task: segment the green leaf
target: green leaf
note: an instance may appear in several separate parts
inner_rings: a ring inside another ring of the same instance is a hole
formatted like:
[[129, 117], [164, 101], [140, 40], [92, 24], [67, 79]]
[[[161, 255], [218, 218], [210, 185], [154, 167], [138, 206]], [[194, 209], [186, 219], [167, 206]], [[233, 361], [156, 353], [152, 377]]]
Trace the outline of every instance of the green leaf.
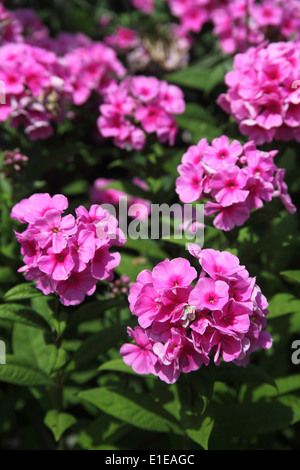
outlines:
[[206, 93], [210, 93], [217, 85], [224, 82], [224, 77], [227, 70], [227, 67], [225, 63], [220, 63], [212, 68], [205, 68], [198, 65], [194, 65], [176, 72], [168, 74], [166, 78], [169, 83], [173, 83], [181, 86], [203, 91]]
[[189, 437], [195, 442], [201, 445], [206, 451], [208, 448], [208, 444], [209, 438], [213, 429], [214, 424], [214, 420], [210, 416], [203, 414], [203, 416], [199, 410], [192, 410], [184, 406], [181, 411], [181, 421], [182, 427], [187, 435]]
[[132, 428], [126, 423], [100, 412], [99, 416], [81, 431], [76, 444], [87, 450], [100, 450], [105, 448], [107, 450], [123, 436], [129, 433]]
[[6, 355], [6, 364], [0, 365], [0, 381], [11, 383], [17, 385], [28, 387], [35, 386], [52, 386], [53, 384], [52, 380], [45, 374], [42, 371], [34, 369], [27, 365], [17, 363], [18, 359], [10, 355]]
[[126, 327], [128, 322], [113, 325], [105, 328], [98, 332], [93, 335], [89, 336], [75, 352], [71, 361], [68, 366], [68, 370], [78, 369], [79, 368], [91, 360], [96, 359], [99, 355], [107, 352], [111, 348], [117, 345], [122, 339], [125, 340], [127, 336], [127, 331]]
[[274, 379], [274, 386], [267, 384], [261, 385], [255, 388], [252, 393], [252, 397], [253, 401], [257, 401], [263, 398], [271, 398], [298, 390], [300, 389], [300, 374], [293, 374], [286, 377], [282, 377], [280, 378]]
[[116, 267], [116, 271], [121, 275], [124, 274], [128, 276], [133, 281], [135, 281], [139, 273], [143, 270], [147, 269], [152, 270], [154, 265], [150, 261], [146, 256], [134, 256], [126, 252], [122, 252], [121, 261], [120, 266]]
[[209, 141], [221, 135], [222, 131], [217, 125], [214, 118], [210, 113], [208, 109], [206, 109], [199, 105], [195, 103], [187, 103], [185, 111], [183, 114], [176, 116], [176, 120], [178, 125], [183, 129], [190, 131], [192, 135], [192, 143], [197, 143], [201, 138], [206, 137]]
[[54, 365], [53, 352], [54, 344], [48, 343], [48, 339], [52, 339], [51, 337], [47, 338], [43, 331], [18, 323], [14, 328], [12, 338], [12, 347], [14, 356], [18, 362], [33, 368], [39, 370], [48, 375], [50, 375], [52, 371], [52, 366]]
[[68, 359], [68, 354], [66, 350], [62, 348], [63, 347], [58, 348], [54, 345], [47, 345], [48, 350], [49, 348], [50, 354], [50, 372], [56, 371], [60, 369], [67, 363]]
[[106, 413], [112, 416], [130, 424], [140, 429], [159, 432], [172, 432], [181, 434], [182, 432], [174, 418], [170, 415], [153, 400], [149, 396], [143, 395], [129, 391], [117, 391], [111, 388], [102, 387], [84, 391], [79, 393], [79, 397], [91, 403]]
[[31, 298], [30, 302], [31, 304], [31, 308], [40, 316], [44, 318], [44, 319], [48, 324], [52, 331], [53, 328], [54, 314], [52, 309], [50, 305], [53, 300], [54, 299], [50, 297], [52, 296], [48, 296], [42, 295], [44, 296], [35, 297]]
[[270, 433], [285, 428], [294, 422], [294, 411], [289, 405], [288, 401], [283, 403], [278, 400], [272, 401], [262, 401], [255, 403], [251, 403], [219, 405], [214, 405], [212, 410], [215, 422], [213, 434], [221, 437], [225, 436], [233, 438], [239, 438], [255, 436], [262, 434]]
[[300, 283], [300, 270], [285, 270], [287, 271], [282, 271], [280, 274], [288, 281], [295, 283]]
[[285, 406], [289, 409], [289, 413], [291, 417], [290, 425], [291, 424], [292, 425], [300, 421], [300, 398], [297, 396], [292, 394], [288, 394], [277, 398], [277, 402]]
[[132, 368], [126, 365], [122, 359], [114, 359], [109, 361], [108, 361], [101, 365], [98, 369], [98, 371], [111, 371], [127, 373], [134, 375], [139, 375], [134, 372]]
[[9, 303], [0, 305], [0, 318], [13, 322], [21, 323], [25, 325], [32, 326], [32, 327], [44, 330], [51, 330], [47, 322], [33, 310], [30, 308], [19, 304]]
[[260, 384], [265, 383], [274, 386], [275, 384], [274, 379], [261, 368], [253, 364], [249, 364], [246, 368], [237, 367], [236, 365], [227, 363], [223, 363], [220, 367], [211, 370], [211, 374], [214, 380], [229, 383], [258, 383]]
[[177, 387], [178, 387], [180, 408], [180, 420], [181, 426], [187, 436], [206, 450], [208, 449], [208, 441], [214, 425], [214, 421], [208, 412], [208, 405], [212, 397], [213, 391], [213, 381], [211, 377], [210, 370], [201, 369], [190, 377], [183, 377], [181, 381], [179, 381]]
[[51, 410], [47, 412], [44, 421], [45, 425], [51, 430], [53, 434], [56, 441], [58, 441], [65, 431], [77, 422], [76, 418], [70, 414], [61, 412], [60, 414], [57, 410]]
[[161, 259], [159, 260], [164, 259], [168, 257], [168, 255], [165, 251], [161, 249], [159, 245], [155, 240], [147, 239], [134, 239], [128, 238], [126, 242], [126, 248], [134, 250], [138, 252], [142, 255], [146, 253], [148, 257], [151, 257]]
[[25, 299], [29, 299], [35, 297], [40, 297], [43, 295], [41, 291], [37, 290], [34, 286], [34, 285], [27, 283], [23, 283], [25, 284], [19, 284], [13, 287], [5, 293], [4, 298], [5, 301], [10, 302], [21, 301]]
[[118, 298], [98, 300], [91, 302], [85, 304], [79, 308], [73, 313], [69, 316], [67, 324], [66, 331], [68, 331], [86, 321], [90, 321], [102, 317], [104, 312], [113, 308], [120, 307], [124, 307], [126, 304], [126, 300], [122, 297], [116, 297]]
[[77, 180], [72, 182], [63, 188], [63, 194], [70, 196], [85, 194], [88, 191], [89, 185], [88, 181], [82, 180]]

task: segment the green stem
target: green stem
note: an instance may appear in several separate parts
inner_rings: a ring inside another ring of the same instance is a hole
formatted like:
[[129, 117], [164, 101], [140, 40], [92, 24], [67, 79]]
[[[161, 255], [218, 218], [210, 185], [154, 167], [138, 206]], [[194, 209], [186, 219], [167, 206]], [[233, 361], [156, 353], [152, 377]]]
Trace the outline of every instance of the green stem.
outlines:
[[[59, 415], [62, 410], [63, 394], [63, 380], [58, 370], [55, 373], [55, 407]], [[61, 339], [59, 319], [59, 315], [60, 307], [59, 300], [57, 297], [55, 300], [55, 305], [54, 316], [57, 322], [56, 326], [56, 330], [54, 336], [54, 343], [58, 352], [61, 343]], [[58, 450], [64, 450], [65, 448], [63, 436], [61, 436], [58, 441]]]

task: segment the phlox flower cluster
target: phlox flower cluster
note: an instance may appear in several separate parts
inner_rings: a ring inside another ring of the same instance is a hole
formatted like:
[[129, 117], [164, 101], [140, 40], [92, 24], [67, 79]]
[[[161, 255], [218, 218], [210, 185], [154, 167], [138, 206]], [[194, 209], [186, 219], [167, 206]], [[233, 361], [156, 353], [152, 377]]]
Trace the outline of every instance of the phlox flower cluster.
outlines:
[[122, 148], [140, 150], [144, 148], [148, 135], [154, 134], [160, 142], [172, 145], [174, 144], [178, 128], [174, 115], [183, 113], [185, 108], [185, 103], [183, 93], [181, 89], [174, 85], [170, 85], [165, 81], [160, 81], [156, 77], [148, 76], [138, 75], [133, 77], [128, 76], [119, 84], [114, 83], [109, 87], [104, 95], [104, 103], [99, 106], [100, 114], [97, 123], [100, 134], [105, 138], [112, 138], [115, 146]]
[[210, 21], [211, 17], [211, 13], [218, 3], [220, 3], [213, 0], [165, 0], [168, 4], [171, 14], [177, 18], [182, 26], [187, 30], [195, 33], [199, 33], [202, 29], [204, 25]]
[[113, 277], [114, 270], [120, 263], [120, 253], [111, 251], [116, 246], [122, 246], [125, 242], [124, 236], [118, 227], [118, 223], [116, 219], [99, 205], [92, 205], [89, 210], [82, 206], [76, 208], [76, 218], [71, 214], [63, 215], [68, 206], [68, 199], [59, 193], [51, 197], [48, 193], [36, 193], [26, 199], [22, 200], [12, 208], [11, 217], [28, 226], [24, 232], [16, 232], [16, 237], [21, 246], [21, 253], [23, 257], [24, 264], [18, 271], [24, 273], [26, 280], [35, 281], [37, 287], [46, 295], [57, 293], [61, 303], [67, 306], [76, 305], [95, 292], [97, 281], [102, 280], [110, 281]]
[[14, 43], [22, 42], [23, 38], [22, 33], [22, 26], [14, 14], [14, 13], [5, 8], [1, 2], [0, 5], [0, 19], [1, 27], [0, 34], [1, 44], [5, 44], [9, 42], [16, 42]]
[[[211, 25], [214, 36], [218, 39], [221, 49], [226, 53], [231, 54], [244, 51], [251, 45], [257, 45], [267, 39], [271, 41], [287, 40], [293, 37], [299, 37], [300, 17], [300, 6], [298, 0], [264, 0], [260, 1], [252, 0], [165, 0], [169, 7], [171, 14], [178, 19], [179, 23], [185, 30], [196, 34], [200, 32], [206, 24]], [[148, 14], [153, 12], [154, 8], [153, 2], [141, 2], [137, 0], [132, 0], [133, 6]]]
[[62, 56], [62, 60], [66, 63], [70, 71], [70, 80], [73, 90], [72, 97], [75, 105], [82, 105], [88, 100], [93, 92], [101, 96], [106, 90], [110, 84], [115, 82], [115, 77], [122, 78], [125, 74], [126, 70], [122, 64], [118, 59], [115, 51], [100, 41], [96, 41], [81, 47], [78, 47], [68, 52]]
[[132, 6], [138, 9], [142, 12], [146, 14], [150, 14], [153, 13], [155, 0], [131, 0], [131, 2]]
[[10, 10], [3, 5], [4, 2], [0, 2], [0, 22], [1, 26], [0, 31], [0, 42], [2, 46], [9, 43], [26, 43], [36, 45], [41, 42], [49, 39], [49, 30], [38, 17], [38, 16], [34, 10], [30, 8], [21, 8]]
[[298, 0], [263, 0], [259, 2], [252, 0], [230, 0], [215, 6], [211, 13], [211, 20], [213, 27], [213, 33], [218, 38], [221, 49], [226, 53], [231, 54], [247, 50], [249, 46], [257, 45], [266, 40], [274, 42], [282, 40], [287, 40], [294, 36], [299, 37], [300, 19], [300, 6]]
[[59, 61], [54, 53], [40, 48], [21, 43], [19, 44], [7, 44], [0, 48], [0, 79], [5, 86], [5, 104], [0, 105], [0, 123], [8, 119], [11, 127], [24, 127], [25, 132], [31, 140], [49, 137], [53, 132], [53, 124], [61, 121], [66, 112], [66, 106], [72, 95], [72, 88], [69, 81], [69, 72], [67, 67]]
[[113, 33], [109, 34], [104, 38], [104, 42], [115, 50], [119, 56], [124, 58], [128, 71], [133, 74], [146, 72], [150, 74], [161, 70], [169, 72], [184, 68], [188, 65], [190, 57], [190, 50], [193, 44], [193, 40], [190, 34], [181, 25], [174, 23], [168, 23], [163, 25], [157, 25], [156, 30], [151, 32], [151, 36], [146, 34], [141, 35], [138, 31], [118, 25]]
[[300, 133], [299, 129], [300, 119], [299, 77], [300, 71], [299, 50], [300, 42], [289, 41], [291, 42], [280, 42], [248, 49], [246, 53], [238, 54], [234, 57], [233, 70], [228, 72], [225, 77], [225, 82], [228, 88], [227, 92], [220, 95], [217, 101], [223, 110], [233, 116], [239, 126], [240, 132], [259, 144], [276, 140], [288, 141], [294, 139], [300, 142]]
[[197, 145], [190, 146], [182, 158], [181, 163], [178, 167], [179, 176], [176, 181], [176, 191], [181, 201], [188, 204], [205, 198], [204, 215], [209, 216], [217, 214], [213, 221], [214, 226], [221, 230], [228, 231], [237, 226], [242, 226], [250, 216], [251, 211], [259, 209], [266, 203], [271, 201], [275, 197], [279, 197], [289, 213], [294, 213], [296, 209], [288, 193], [288, 189], [284, 180], [285, 170], [277, 167], [274, 161], [277, 150], [266, 152], [258, 150], [254, 142], [250, 141], [242, 146], [237, 140], [230, 142], [227, 136], [222, 136], [214, 139], [210, 145], [204, 137]]
[[0, 122], [8, 120], [11, 127], [22, 127], [30, 140], [43, 139], [50, 137], [54, 131], [54, 127], [66, 117], [70, 119], [74, 118], [74, 112], [69, 107], [73, 104], [77, 106], [85, 104], [94, 91], [100, 103], [101, 95], [111, 82], [125, 75], [126, 70], [117, 56], [116, 52], [105, 44], [99, 41], [93, 41], [83, 34], [61, 33], [55, 38], [51, 38], [47, 29], [40, 21], [32, 9], [22, 9], [10, 12], [0, 5], [0, 22], [2, 16], [3, 26], [1, 22], [2, 45], [0, 49], [0, 69], [1, 91]]
[[[128, 213], [131, 217], [144, 221], [147, 219], [151, 211], [151, 202], [143, 198], [130, 195], [123, 191], [109, 186], [115, 183], [115, 179], [97, 178], [90, 189], [90, 196], [92, 203], [101, 204], [101, 205], [108, 204], [112, 205], [117, 210], [119, 206], [121, 198], [126, 198]], [[138, 177], [134, 177], [132, 183], [136, 186], [144, 191], [148, 189], [147, 183]]]
[[226, 251], [222, 252], [211, 249], [200, 249], [198, 245], [190, 245], [189, 251], [199, 262], [199, 272], [184, 258], [167, 259], [157, 264], [152, 271], [146, 270], [142, 271], [130, 288], [129, 300], [131, 313], [137, 316], [139, 325], [133, 329], [128, 326], [128, 333], [133, 342], [122, 345], [120, 353], [125, 363], [130, 366], [139, 374], [153, 374], [169, 384], [176, 382], [181, 373], [189, 373], [209, 364], [211, 360], [218, 366], [222, 361], [231, 362], [239, 366], [247, 366], [251, 353], [260, 348], [269, 349], [272, 344], [272, 336], [265, 330], [268, 303], [257, 284], [255, 277], [250, 277], [248, 272], [236, 256]]

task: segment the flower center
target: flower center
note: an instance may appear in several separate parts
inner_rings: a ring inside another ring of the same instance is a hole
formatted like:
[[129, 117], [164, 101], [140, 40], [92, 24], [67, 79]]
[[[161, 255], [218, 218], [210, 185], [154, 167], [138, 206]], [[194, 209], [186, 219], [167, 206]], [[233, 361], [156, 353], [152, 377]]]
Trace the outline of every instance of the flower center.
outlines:
[[228, 155], [228, 153], [226, 149], [223, 149], [218, 152], [218, 157], [221, 159], [223, 159], [227, 157]]

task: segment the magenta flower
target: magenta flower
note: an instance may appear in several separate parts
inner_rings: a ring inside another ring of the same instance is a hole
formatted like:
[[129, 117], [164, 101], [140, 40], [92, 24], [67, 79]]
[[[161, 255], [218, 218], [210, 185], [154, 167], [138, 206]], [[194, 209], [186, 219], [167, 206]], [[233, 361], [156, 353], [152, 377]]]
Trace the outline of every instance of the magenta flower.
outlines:
[[131, 366], [134, 371], [139, 374], [148, 374], [153, 373], [155, 364], [157, 361], [157, 356], [153, 353], [152, 348], [153, 342], [150, 341], [146, 333], [142, 328], [138, 327], [133, 330], [129, 326], [127, 329], [128, 335], [132, 337], [135, 341], [135, 344], [124, 344], [121, 348], [121, 352], [124, 362], [129, 366]]
[[197, 255], [201, 261], [201, 265], [204, 270], [212, 279], [217, 280], [221, 280], [235, 278], [236, 274], [244, 270], [244, 266], [240, 266], [240, 262], [238, 257], [227, 251], [222, 252], [215, 250], [209, 249], [205, 249], [200, 251]]
[[154, 0], [131, 0], [132, 5], [136, 8], [138, 9], [145, 14], [151, 14], [154, 8]]
[[218, 328], [222, 331], [226, 331], [230, 330], [239, 333], [246, 333], [249, 329], [250, 325], [250, 321], [251, 309], [252, 305], [250, 302], [248, 307], [246, 302], [242, 303], [236, 302], [235, 300], [231, 299], [227, 304], [223, 311], [217, 311], [213, 313], [213, 319]]
[[162, 292], [178, 287], [186, 287], [190, 285], [192, 281], [196, 278], [197, 274], [195, 268], [191, 267], [189, 261], [183, 258], [177, 258], [170, 261], [167, 259], [161, 262], [154, 267], [153, 272], [153, 284], [155, 288], [158, 292]]
[[139, 297], [135, 303], [132, 312], [138, 316], [140, 325], [144, 328], [150, 326], [154, 318], [160, 318], [163, 309], [163, 305], [160, 300], [158, 293], [152, 284], [145, 284], [142, 288]]
[[55, 253], [50, 246], [45, 254], [39, 257], [37, 264], [40, 270], [57, 281], [62, 280], [67, 280], [71, 272], [74, 267], [74, 262], [68, 248], [64, 248], [60, 253]]
[[243, 150], [242, 145], [236, 140], [229, 144], [229, 140], [227, 136], [221, 136], [220, 138], [216, 138], [212, 141], [211, 146], [207, 146], [204, 150], [203, 157], [203, 162], [207, 164], [210, 167], [216, 170], [223, 168], [227, 165], [234, 165], [241, 154]]
[[161, 105], [168, 113], [173, 114], [181, 114], [185, 111], [185, 106], [184, 95], [181, 89], [176, 86], [171, 85], [164, 81], [161, 81], [159, 87], [159, 101]]
[[114, 268], [120, 264], [121, 258], [120, 253], [111, 253], [107, 247], [99, 246], [101, 247], [95, 250], [94, 256], [91, 261], [91, 273], [96, 279], [103, 280], [111, 280], [113, 277]]
[[210, 216], [216, 213], [218, 213], [214, 220], [214, 226], [220, 230], [229, 231], [237, 226], [239, 227], [243, 225], [250, 216], [250, 212], [247, 206], [243, 204], [235, 204], [227, 207], [223, 207], [222, 205], [209, 201], [205, 204], [204, 213], [206, 216]]
[[159, 91], [160, 81], [155, 77], [137, 76], [132, 78], [131, 84], [131, 88], [132, 94], [142, 102], [147, 102], [152, 100], [157, 97]]
[[10, 214], [12, 218], [18, 220], [22, 223], [34, 223], [37, 218], [44, 216], [47, 211], [52, 209], [58, 211], [63, 212], [67, 209], [68, 205], [68, 201], [66, 197], [62, 195], [58, 194], [52, 197], [47, 193], [36, 193], [31, 196], [27, 199], [23, 199], [13, 207]]
[[91, 296], [95, 292], [97, 280], [90, 274], [89, 268], [86, 268], [86, 270], [80, 272], [80, 273], [73, 271], [69, 274], [68, 278], [57, 283], [56, 290], [59, 296], [61, 303], [67, 306], [72, 305], [77, 305], [83, 302], [86, 296]]
[[189, 203], [201, 199], [202, 195], [202, 179], [203, 171], [202, 169], [198, 170], [195, 166], [189, 163], [184, 164], [186, 165], [179, 165], [178, 170], [180, 177], [176, 181], [176, 191], [180, 196], [183, 203]]
[[210, 184], [212, 195], [218, 203], [225, 207], [230, 206], [233, 204], [243, 202], [245, 201], [250, 191], [244, 189], [247, 182], [247, 175], [241, 170], [237, 166], [233, 166], [233, 167], [229, 169], [225, 169], [214, 174], [210, 180]]
[[170, 146], [174, 144], [178, 128], [173, 114], [182, 114], [185, 108], [183, 92], [176, 85], [170, 85], [163, 81], [159, 81], [156, 77], [140, 75], [128, 76], [118, 85], [114, 84], [107, 88], [104, 97], [104, 101], [100, 106], [100, 115], [97, 121], [98, 130], [104, 138], [113, 137], [113, 143], [120, 148], [141, 150], [146, 144], [148, 134], [156, 134], [159, 141], [163, 143], [168, 142]]
[[81, 230], [79, 229], [76, 235], [75, 235], [69, 239], [69, 244], [73, 261], [74, 261], [74, 266], [73, 270], [79, 272], [83, 271], [87, 266], [88, 263], [94, 258], [95, 254], [95, 236], [93, 232], [82, 228]]
[[[294, 86], [299, 78], [300, 63], [297, 52], [299, 45], [299, 32], [297, 38], [292, 41], [265, 44], [250, 48], [245, 52], [236, 56], [233, 65], [233, 70], [227, 73], [225, 77], [225, 82], [228, 87], [227, 92], [220, 95], [217, 101], [221, 108], [233, 117], [238, 124], [240, 132], [247, 136], [258, 145], [275, 140], [294, 140], [299, 141], [300, 137], [297, 128], [299, 124], [299, 109], [298, 90]], [[276, 8], [273, 3], [272, 11], [275, 15]], [[269, 8], [264, 10], [264, 6], [256, 7], [268, 12]], [[300, 18], [298, 9], [298, 23]]]
[[223, 281], [214, 281], [213, 279], [205, 278], [201, 278], [197, 283], [194, 290], [191, 293], [189, 297], [189, 304], [196, 306], [200, 310], [207, 309], [212, 310], [221, 310], [228, 301], [228, 292], [229, 288], [227, 283]]

